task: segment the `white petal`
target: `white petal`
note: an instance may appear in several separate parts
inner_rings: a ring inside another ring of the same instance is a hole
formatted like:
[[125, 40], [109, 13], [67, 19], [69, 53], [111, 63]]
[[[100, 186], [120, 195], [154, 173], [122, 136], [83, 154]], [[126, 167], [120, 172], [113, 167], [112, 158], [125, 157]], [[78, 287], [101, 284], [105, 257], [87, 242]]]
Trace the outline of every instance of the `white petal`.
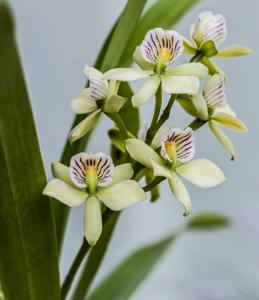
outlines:
[[153, 71], [145, 71], [140, 69], [126, 68], [116, 68], [106, 72], [104, 75], [106, 79], [112, 80], [127, 81], [131, 81], [141, 79], [147, 77], [152, 74], [153, 74]]
[[206, 101], [208, 107], [214, 108], [219, 107], [224, 107], [226, 104], [226, 99], [224, 87], [224, 77], [223, 75], [215, 74], [208, 80], [204, 88], [204, 90], [203, 94]]
[[145, 200], [146, 196], [143, 190], [140, 185], [136, 181], [132, 180], [125, 180], [105, 188], [100, 189], [100, 191], [98, 191], [97, 195], [102, 201], [106, 206], [113, 210], [117, 211], [122, 210], [139, 202], [140, 201]]
[[86, 192], [80, 191], [72, 187], [66, 183], [59, 179], [52, 179], [46, 186], [43, 191], [43, 194], [54, 198], [67, 205], [71, 207], [79, 206], [86, 198], [87, 196]]
[[170, 187], [176, 199], [182, 203], [184, 207], [185, 210], [184, 215], [185, 216], [189, 215], [191, 211], [191, 201], [188, 192], [185, 187], [180, 178], [175, 173], [174, 179], [168, 179]]
[[140, 47], [140, 49], [142, 56], [147, 62], [155, 64], [157, 62], [159, 55], [163, 55], [167, 56], [168, 62], [170, 65], [178, 57], [183, 53], [184, 49], [183, 44], [183, 40], [182, 36], [178, 33], [174, 31], [169, 30], [165, 30], [161, 28], [156, 28], [147, 32], [147, 33]]
[[219, 167], [212, 162], [206, 159], [197, 159], [192, 161], [177, 168], [176, 172], [194, 184], [198, 186], [203, 188], [207, 188], [215, 186], [221, 183], [225, 180], [225, 178], [224, 174]]
[[135, 62], [140, 68], [144, 70], [148, 70], [153, 71], [154, 69], [154, 64], [152, 63], [150, 63], [145, 60], [144, 59], [141, 53], [140, 46], [137, 46], [133, 54], [133, 59]]
[[171, 160], [168, 155], [165, 147], [167, 143], [175, 143], [176, 149], [177, 158], [180, 162], [185, 163], [191, 160], [194, 156], [195, 152], [195, 148], [193, 130], [189, 127], [183, 130], [182, 130], [178, 128], [171, 128], [165, 135], [161, 144], [161, 156], [165, 159], [169, 161], [171, 161]]
[[114, 168], [114, 173], [112, 177], [112, 181], [111, 184], [114, 184], [127, 179], [131, 179], [134, 173], [132, 166], [130, 163], [127, 163], [119, 165]]
[[173, 179], [174, 177], [171, 171], [168, 167], [158, 164], [155, 162], [151, 160], [151, 161], [153, 168], [153, 175], [156, 176], [160, 176], [165, 177], [169, 179]]
[[137, 93], [136, 92], [132, 98], [132, 103], [133, 107], [138, 107], [140, 106], [154, 96], [159, 86], [160, 82], [160, 77], [157, 75], [153, 75], [146, 81]]
[[108, 185], [111, 181], [114, 170], [114, 166], [112, 160], [110, 156], [100, 152], [95, 154], [88, 154], [83, 152], [73, 156], [70, 161], [70, 165], [69, 169], [70, 173], [70, 177], [74, 184], [79, 187], [82, 188], [86, 187], [86, 183], [87, 169], [90, 168], [95, 168], [97, 173], [98, 182], [98, 186], [103, 186]]
[[91, 112], [97, 109], [96, 103], [90, 100], [90, 88], [87, 88], [83, 90], [78, 97], [72, 100], [71, 104], [71, 108], [74, 113], [79, 114], [83, 114]]
[[98, 120], [101, 109], [95, 111], [88, 116], [75, 127], [72, 129], [69, 135], [69, 139], [71, 143], [72, 143], [79, 139], [85, 135], [93, 128], [97, 121]]
[[84, 234], [87, 241], [91, 246], [94, 246], [98, 240], [101, 234], [102, 230], [102, 217], [101, 210], [99, 202], [96, 197], [88, 197], [85, 208], [84, 225]]
[[90, 99], [93, 101], [104, 99], [108, 94], [108, 83], [107, 79], [105, 79], [103, 74], [101, 72], [94, 68], [93, 67], [85, 66], [84, 71], [84, 72], [89, 79], [90, 83]]
[[198, 43], [208, 40], [213, 40], [219, 45], [225, 41], [227, 35], [226, 22], [224, 16], [220, 14], [215, 14], [215, 15], [211, 12], [204, 12], [200, 14], [199, 14], [195, 24], [192, 38]]
[[207, 67], [200, 63], [187, 63], [189, 64], [185, 64], [169, 69], [167, 69], [166, 72], [167, 75], [189, 76], [195, 76], [199, 78], [199, 79], [203, 79], [207, 77], [208, 75], [208, 71]]
[[192, 76], [177, 76], [163, 75], [162, 78], [162, 86], [164, 91], [170, 94], [187, 94], [194, 95], [198, 93], [200, 83], [198, 77]]
[[151, 160], [152, 160], [159, 164], [163, 165], [163, 161], [160, 157], [152, 148], [142, 141], [138, 139], [127, 139], [125, 142], [126, 149], [131, 157], [145, 166], [151, 169], [152, 169], [152, 167]]

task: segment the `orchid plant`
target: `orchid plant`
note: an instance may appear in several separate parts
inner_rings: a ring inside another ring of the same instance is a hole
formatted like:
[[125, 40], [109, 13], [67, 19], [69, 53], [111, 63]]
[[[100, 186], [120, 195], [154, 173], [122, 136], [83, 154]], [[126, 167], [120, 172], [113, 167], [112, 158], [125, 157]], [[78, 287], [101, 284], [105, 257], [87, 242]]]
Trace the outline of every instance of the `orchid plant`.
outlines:
[[[239, 120], [228, 104], [225, 93], [226, 75], [208, 59], [214, 56], [223, 57], [231, 57], [249, 54], [250, 49], [240, 46], [233, 46], [221, 50], [217, 48], [226, 39], [227, 31], [224, 16], [210, 12], [202, 12], [198, 17], [195, 23], [191, 27], [191, 34], [192, 42], [188, 42], [182, 35], [177, 32], [161, 28], [155, 28], [147, 32], [142, 43], [138, 46], [133, 54], [133, 59], [138, 67], [132, 68], [114, 68], [103, 73], [92, 67], [86, 66], [84, 72], [89, 80], [89, 87], [83, 90], [77, 98], [72, 101], [71, 108], [76, 114], [87, 114], [84, 120], [71, 130], [70, 135], [71, 143], [81, 138], [92, 130], [101, 112], [113, 120], [120, 133], [120, 146], [118, 150], [123, 152], [125, 163], [114, 167], [112, 157], [102, 153], [92, 154], [80, 153], [72, 157], [69, 167], [58, 163], [53, 164], [52, 172], [55, 179], [51, 180], [44, 189], [43, 193], [54, 198], [71, 207], [79, 205], [85, 201], [85, 216], [84, 227], [85, 237], [90, 245], [96, 245], [102, 232], [101, 209], [105, 207], [114, 210], [121, 210], [146, 199], [145, 192], [151, 191], [159, 185], [163, 180], [167, 179], [174, 198], [178, 200], [183, 204], [185, 217], [191, 213], [191, 200], [181, 178], [185, 178], [199, 187], [206, 188], [215, 186], [223, 182], [225, 178], [223, 171], [214, 163], [207, 159], [194, 159], [195, 151], [194, 131], [207, 123], [221, 144], [230, 152], [232, 159], [236, 156], [233, 145], [224, 133], [217, 127], [216, 123], [238, 132], [245, 132], [247, 128], [243, 122]], [[130, 132], [120, 116], [119, 112], [127, 101], [131, 101], [133, 107], [138, 108], [152, 98], [155, 96], [155, 108], [151, 123], [144, 135], [140, 134], [143, 138], [137, 138]], [[184, 129], [173, 127], [166, 127], [166, 121], [170, 119], [170, 113], [176, 100], [186, 111], [196, 119]], [[148, 78], [141, 88], [129, 99], [119, 95], [119, 87], [121, 82], [128, 82]], [[194, 55], [189, 63], [174, 66], [174, 62], [185, 53]], [[148, 174], [148, 170], [152, 171], [152, 180], [147, 186], [142, 187], [139, 181]], [[200, 92], [201, 80], [207, 79], [202, 92]], [[163, 99], [163, 92], [170, 95], [170, 100]], [[161, 113], [162, 102], [167, 104], [163, 112]], [[118, 142], [113, 145], [118, 146]]]

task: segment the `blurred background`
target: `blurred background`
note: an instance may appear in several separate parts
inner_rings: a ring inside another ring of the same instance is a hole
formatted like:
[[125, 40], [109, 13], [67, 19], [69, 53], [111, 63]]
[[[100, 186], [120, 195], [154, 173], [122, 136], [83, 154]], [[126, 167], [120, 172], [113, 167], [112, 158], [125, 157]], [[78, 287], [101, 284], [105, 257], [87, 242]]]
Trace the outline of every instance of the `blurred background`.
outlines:
[[[208, 128], [204, 128], [196, 133], [196, 156], [209, 158], [217, 163], [224, 171], [227, 178], [225, 183], [213, 189], [203, 190], [188, 184], [193, 204], [193, 213], [210, 210], [220, 212], [232, 218], [232, 228], [221, 231], [202, 233], [188, 233], [174, 244], [166, 256], [148, 279], [139, 289], [132, 299], [137, 300], [149, 299], [204, 300], [248, 300], [259, 299], [259, 232], [259, 199], [258, 168], [259, 164], [258, 147], [258, 132], [259, 128], [257, 112], [259, 108], [256, 89], [258, 84], [258, 70], [259, 58], [258, 54], [259, 40], [257, 36], [259, 3], [255, 0], [238, 1], [234, 0], [203, 0], [189, 11], [174, 28], [185, 36], [189, 37], [189, 27], [200, 11], [210, 10], [224, 14], [227, 20], [228, 37], [224, 45], [243, 44], [253, 49], [254, 53], [248, 57], [225, 60], [218, 62], [228, 75], [226, 91], [229, 102], [242, 120], [246, 122], [250, 132], [242, 135], [227, 132], [237, 149], [237, 160], [231, 163], [228, 155], [209, 132]], [[65, 1], [59, 0], [53, 1], [11, 0], [18, 26], [17, 35], [21, 56], [30, 93], [45, 165], [50, 178], [50, 162], [58, 161], [73, 118], [69, 104], [86, 83], [82, 71], [85, 64], [93, 64], [103, 41], [125, 4], [126, 0]], [[180, 204], [173, 199], [166, 182], [161, 188], [161, 200], [152, 205], [147, 201], [124, 211], [120, 219], [106, 256], [94, 283], [95, 286], [109, 271], [115, 265], [135, 248], [159, 239], [171, 232], [185, 222]], [[63, 279], [82, 240], [82, 230], [83, 210], [80, 206], [71, 211], [61, 262], [61, 275]], [[107, 119], [103, 119], [94, 134], [87, 151], [109, 151], [109, 141], [103, 137], [112, 125]], [[187, 125], [191, 119], [177, 107], [169, 122], [179, 127]], [[150, 121], [153, 102], [142, 107], [142, 126]]]

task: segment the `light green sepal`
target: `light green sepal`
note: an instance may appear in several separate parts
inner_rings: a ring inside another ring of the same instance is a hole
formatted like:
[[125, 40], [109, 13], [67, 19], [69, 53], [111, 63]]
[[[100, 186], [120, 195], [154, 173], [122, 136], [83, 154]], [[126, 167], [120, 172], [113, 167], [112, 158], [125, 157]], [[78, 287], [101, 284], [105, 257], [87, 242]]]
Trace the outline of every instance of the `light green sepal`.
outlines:
[[222, 58], [226, 58], [237, 57], [251, 54], [252, 52], [252, 50], [247, 47], [239, 45], [233, 45], [222, 49], [217, 53], [216, 57]]
[[208, 40], [203, 42], [202, 42], [199, 49], [202, 53], [203, 55], [207, 57], [211, 57], [215, 56], [218, 52], [215, 42], [212, 40]]
[[69, 168], [63, 164], [58, 162], [55, 162], [51, 164], [51, 169], [53, 177], [57, 178], [61, 180], [74, 187], [79, 188], [75, 186], [70, 177], [69, 170]]
[[191, 44], [187, 39], [183, 39], [184, 51], [185, 54], [190, 55], [195, 55], [197, 50], [195, 47], [195, 45]]
[[114, 168], [114, 173], [112, 177], [112, 180], [111, 185], [112, 185], [119, 182], [124, 180], [131, 179], [134, 173], [134, 171], [131, 164], [130, 163], [127, 163], [119, 165]]
[[184, 110], [185, 111], [189, 114], [194, 117], [197, 117], [196, 107], [194, 105], [192, 100], [190, 96], [186, 95], [181, 95], [177, 97], [177, 101]]
[[90, 88], [87, 88], [83, 90], [78, 97], [72, 100], [71, 104], [71, 108], [74, 113], [79, 114], [84, 114], [89, 113], [95, 110], [97, 110], [97, 106], [95, 102], [95, 101], [90, 100]]
[[163, 165], [163, 161], [162, 159], [152, 148], [142, 141], [138, 139], [128, 139], [125, 141], [126, 149], [131, 157], [135, 160], [147, 167], [151, 169], [153, 168], [151, 161], [152, 160], [158, 164]]
[[236, 156], [235, 149], [233, 145], [229, 139], [221, 129], [217, 127], [214, 121], [209, 121], [209, 125], [212, 131], [218, 140], [222, 145], [231, 155], [231, 160], [234, 160]]
[[187, 163], [183, 164], [176, 169], [176, 172], [186, 179], [188, 180], [192, 183], [202, 188], [206, 188], [213, 187], [223, 182], [225, 179], [224, 173], [222, 171], [217, 165], [210, 161], [206, 159], [195, 159]]
[[133, 180], [125, 180], [110, 186], [104, 188], [100, 188], [100, 189], [96, 195], [98, 196], [98, 197], [106, 206], [115, 211], [119, 211], [124, 209], [137, 203], [143, 200], [145, 200], [146, 196], [143, 190], [140, 185], [140, 184]]
[[153, 175], [156, 176], [160, 176], [165, 177], [169, 179], [173, 179], [174, 177], [171, 170], [163, 164], [159, 164], [155, 162], [152, 159], [151, 161], [153, 169]]
[[199, 118], [204, 121], [207, 121], [209, 117], [207, 104], [202, 94], [198, 94], [192, 97], [192, 102], [196, 109], [196, 113]]
[[52, 197], [67, 205], [71, 207], [78, 206], [85, 200], [87, 196], [86, 192], [80, 191], [76, 189], [59, 179], [52, 179], [46, 186], [43, 191], [42, 193], [45, 195]]
[[113, 95], [110, 97], [106, 98], [104, 105], [104, 109], [103, 107], [104, 112], [110, 113], [114, 113], [119, 112], [122, 107], [123, 107], [127, 100], [127, 98], [119, 96], [120, 95]]
[[245, 124], [240, 120], [236, 117], [226, 113], [220, 112], [213, 115], [211, 116], [213, 117], [210, 118], [219, 123], [223, 126], [237, 132], [245, 132], [248, 130]]
[[189, 215], [191, 211], [191, 201], [188, 192], [180, 178], [180, 177], [175, 174], [174, 179], [168, 179], [170, 187], [176, 199], [182, 203], [183, 205], [185, 210], [184, 215], [185, 216]]
[[169, 69], [167, 69], [166, 72], [167, 75], [186, 76], [195, 76], [199, 78], [200, 79], [205, 79], [208, 75], [208, 68], [204, 65], [201, 63], [188, 63]]
[[102, 232], [102, 217], [101, 208], [98, 199], [94, 196], [92, 196], [87, 199], [85, 208], [84, 223], [84, 235], [89, 245], [94, 246], [98, 240]]
[[71, 131], [69, 135], [69, 138], [71, 144], [85, 135], [93, 128], [97, 121], [98, 120], [101, 109], [95, 111], [88, 116], [74, 128]]

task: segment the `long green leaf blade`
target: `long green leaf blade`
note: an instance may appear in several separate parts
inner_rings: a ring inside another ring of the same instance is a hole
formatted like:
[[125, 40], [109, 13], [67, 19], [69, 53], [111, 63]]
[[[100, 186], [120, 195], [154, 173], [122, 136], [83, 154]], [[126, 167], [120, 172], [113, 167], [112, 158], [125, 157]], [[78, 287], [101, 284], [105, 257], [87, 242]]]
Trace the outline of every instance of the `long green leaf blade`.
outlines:
[[139, 45], [143, 39], [147, 31], [153, 28], [157, 27], [170, 28], [175, 25], [180, 18], [195, 4], [200, 0], [156, 0], [154, 4], [150, 8], [141, 19], [130, 38], [125, 49], [123, 56], [121, 59], [121, 65], [126, 66], [130, 64], [132, 59], [132, 55], [137, 45]]
[[158, 262], [174, 240], [176, 236], [172, 235], [160, 241], [155, 243], [149, 246], [144, 247], [138, 250], [131, 255], [127, 258], [116, 268], [111, 272], [108, 276], [94, 291], [86, 300], [91, 300], [108, 299], [117, 300], [128, 299], [147, 276]]
[[46, 197], [42, 196], [42, 190], [46, 182], [46, 178], [42, 161], [30, 104], [14, 37], [14, 27], [10, 11], [5, 1], [0, 0], [0, 70], [1, 74], [0, 87], [0, 167], [1, 171], [0, 182], [0, 226], [1, 230], [0, 239], [0, 282], [5, 299], [17, 299], [22, 300], [35, 299], [39, 300], [52, 299], [59, 299], [59, 281], [57, 251], [52, 212], [50, 202]]

